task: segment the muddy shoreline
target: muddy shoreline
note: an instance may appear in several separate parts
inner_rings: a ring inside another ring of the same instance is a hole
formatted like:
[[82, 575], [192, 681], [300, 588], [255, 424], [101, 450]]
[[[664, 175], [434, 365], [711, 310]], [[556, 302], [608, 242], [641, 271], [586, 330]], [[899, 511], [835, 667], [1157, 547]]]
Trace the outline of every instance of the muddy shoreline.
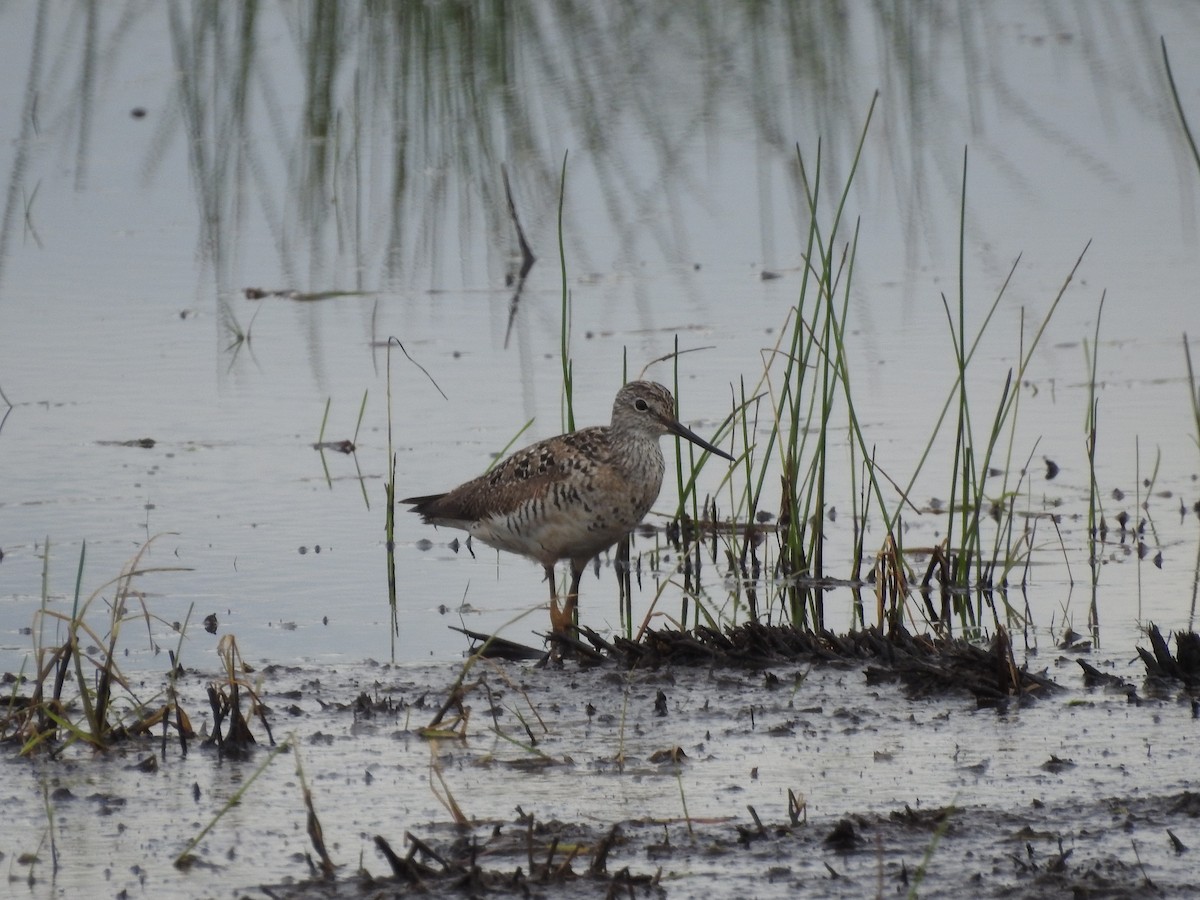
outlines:
[[1068, 896], [1097, 898], [1194, 896], [1200, 881], [1186, 876], [1164, 877], [1160, 867], [1143, 863], [1166, 841], [1182, 862], [1189, 848], [1173, 836], [1200, 813], [1200, 795], [1188, 792], [1166, 796], [1102, 798], [1085, 805], [1035, 806], [1028, 809], [944, 808], [919, 812], [907, 807], [888, 813], [849, 813], [834, 824], [701, 822], [688, 829], [685, 823], [650, 820], [624, 821], [606, 829], [586, 823], [514, 821], [476, 823], [467, 829], [431, 828], [413, 855], [421, 866], [399, 864], [391, 876], [363, 873], [332, 879], [262, 886], [246, 895], [313, 900], [367, 896], [433, 895], [706, 897], [711, 896], [767, 897], [804, 896], [847, 898], [894, 896], [1057, 897]]
[[[495, 660], [439, 665], [266, 666], [253, 673], [281, 752], [273, 757], [264, 731], [248, 719], [259, 745], [242, 760], [225, 758], [193, 741], [185, 757], [172, 740], [137, 738], [102, 756], [69, 747], [60, 758], [8, 759], [4, 808], [19, 834], [4, 851], [11, 878], [35, 897], [71, 896], [102, 883], [112, 895], [327, 898], [406, 895], [621, 896], [695, 897], [719, 895], [765, 897], [941, 896], [1188, 896], [1199, 889], [1191, 856], [1200, 841], [1200, 798], [1193, 792], [1195, 720], [1188, 690], [1148, 676], [1143, 661], [1060, 650], [1027, 658], [1021, 667], [1058, 688], [990, 705], [963, 685], [929, 692], [879, 677], [879, 661], [776, 662], [752, 667], [670, 664], [648, 671], [565, 662], [559, 669]], [[217, 674], [188, 671], [177, 680], [182, 702], [206, 732], [203, 695]], [[326, 879], [312, 837], [315, 820], [334, 868]], [[59, 854], [56, 873], [48, 847], [47, 808]], [[194, 842], [187, 867], [171, 865]], [[457, 683], [462, 686], [458, 705], [446, 702]], [[154, 677], [134, 689], [155, 690]]]

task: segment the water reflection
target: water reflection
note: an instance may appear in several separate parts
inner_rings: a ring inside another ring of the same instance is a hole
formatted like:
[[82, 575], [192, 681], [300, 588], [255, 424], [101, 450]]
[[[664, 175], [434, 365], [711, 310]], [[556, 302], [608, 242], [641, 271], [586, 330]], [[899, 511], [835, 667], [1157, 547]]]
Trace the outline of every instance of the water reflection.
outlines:
[[[27, 68], [0, 243], [0, 270], [44, 166], [71, 147], [77, 191], [87, 184], [96, 117], [145, 97], [155, 131], [139, 147], [148, 184], [166, 176], [167, 152], [185, 143], [201, 252], [222, 295], [236, 289], [237, 256], [247, 230], [267, 232], [287, 287], [400, 290], [462, 282], [494, 284], [515, 266], [516, 240], [507, 213], [499, 167], [508, 163], [519, 204], [538, 219], [538, 237], [550, 236], [562, 151], [575, 150], [586, 170], [567, 197], [569, 252], [584, 270], [603, 257], [592, 239], [599, 229], [612, 236], [614, 257], [629, 263], [652, 252], [674, 264], [690, 262], [689, 194], [714, 200], [710, 176], [730, 147], [753, 146], [755, 158], [739, 164], [741, 201], [757, 205], [763, 259], [778, 258], [778, 227], [798, 204], [794, 165], [795, 147], [822, 139], [827, 185], [843, 184], [867, 101], [882, 86], [879, 164], [858, 185], [903, 209], [913, 235], [937, 228], [927, 194], [957, 190], [961, 134], [983, 149], [1019, 192], [1038, 190], [1010, 148], [1014, 130], [1106, 181], [1122, 178], [1071, 127], [1024, 97], [1020, 57], [998, 53], [995, 33], [1016, 31], [1022, 44], [1089, 72], [1096, 112], [1115, 122], [1114, 103], [1138, 109], [1148, 130], [1164, 130], [1157, 42], [1164, 24], [1195, 28], [1200, 11], [1189, 5], [1026, 5], [1018, 11], [971, 3], [664, 4], [651, 8], [577, 2], [542, 4], [352, 4], [317, 0], [293, 4], [194, 2], [113, 7], [102, 3], [14, 5], [4, 12], [6, 31], [27, 41]], [[127, 80], [139, 57], [149, 58], [160, 75], [153, 86]], [[649, 215], [666, 199], [666, 215]]]

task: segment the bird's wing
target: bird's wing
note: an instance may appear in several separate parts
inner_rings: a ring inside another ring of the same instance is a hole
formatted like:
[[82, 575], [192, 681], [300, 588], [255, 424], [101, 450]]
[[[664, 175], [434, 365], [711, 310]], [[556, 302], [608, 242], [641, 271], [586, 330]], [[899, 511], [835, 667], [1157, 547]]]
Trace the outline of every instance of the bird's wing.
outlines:
[[413, 498], [414, 509], [429, 522], [463, 528], [468, 523], [509, 515], [525, 504], [542, 499], [554, 484], [569, 476], [582, 455], [592, 454], [592, 459], [603, 448], [602, 429], [589, 428], [540, 441], [514, 453], [488, 472], [441, 495]]

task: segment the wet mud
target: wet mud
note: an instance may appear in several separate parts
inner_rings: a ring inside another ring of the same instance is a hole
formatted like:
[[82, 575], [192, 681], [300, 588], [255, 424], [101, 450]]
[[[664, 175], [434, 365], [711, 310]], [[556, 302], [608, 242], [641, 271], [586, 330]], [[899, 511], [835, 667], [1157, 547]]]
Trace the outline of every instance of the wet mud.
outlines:
[[[895, 673], [914, 668], [909, 660], [831, 658], [736, 665], [674, 662], [648, 670], [567, 660], [557, 667], [482, 659], [469, 666], [265, 666], [249, 674], [265, 707], [246, 718], [256, 749], [235, 756], [193, 740], [184, 754], [176, 739], [132, 738], [105, 755], [67, 747], [61, 754], [6, 759], [2, 806], [12, 825], [1, 851], [10, 882], [30, 896], [124, 895], [322, 898], [410, 896], [858, 897], [869, 896], [1094, 897], [1191, 896], [1200, 889], [1193, 857], [1200, 840], [1200, 795], [1194, 791], [1196, 718], [1185, 682], [1152, 673], [1132, 649], [1124, 659], [1067, 651], [1032, 652], [1018, 669], [1036, 675], [1037, 695], [1016, 693], [1004, 704], [983, 703], [967, 677], [915, 690]], [[218, 673], [180, 672], [175, 685], [199, 732], [212, 733], [208, 694]], [[921, 663], [944, 674], [956, 656], [942, 652]], [[986, 649], [981, 671], [996, 671]]]
[[531, 817], [458, 829], [431, 829], [424, 840], [408, 834], [409, 856], [395, 860], [391, 877], [360, 873], [349, 877], [261, 887], [262, 895], [303, 900], [443, 894], [596, 897], [761, 897], [810, 896], [845, 898], [896, 896], [1095, 898], [1195, 896], [1200, 880], [1182, 874], [1156, 882], [1140, 857], [1159, 855], [1152, 849], [1139, 850], [1139, 842], [1169, 843], [1182, 862], [1189, 848], [1175, 837], [1170, 824], [1195, 819], [1200, 794], [1184, 794], [1129, 799], [1101, 798], [1084, 807], [1039, 805], [1026, 811], [944, 808], [919, 812], [907, 807], [888, 813], [849, 814], [832, 826], [763, 822], [733, 826], [728, 823], [696, 823], [690, 831], [680, 822], [631, 820], [603, 829], [587, 823], [535, 822]]

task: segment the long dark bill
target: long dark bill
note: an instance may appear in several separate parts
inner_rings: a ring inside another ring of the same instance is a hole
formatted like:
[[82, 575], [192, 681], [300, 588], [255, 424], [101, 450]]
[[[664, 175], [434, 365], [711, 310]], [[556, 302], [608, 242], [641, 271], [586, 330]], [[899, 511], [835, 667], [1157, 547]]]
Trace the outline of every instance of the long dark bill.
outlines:
[[733, 462], [734, 457], [717, 447], [711, 444], [689, 429], [676, 421], [666, 423], [668, 430], [677, 435], [709, 451], [709, 452]]

